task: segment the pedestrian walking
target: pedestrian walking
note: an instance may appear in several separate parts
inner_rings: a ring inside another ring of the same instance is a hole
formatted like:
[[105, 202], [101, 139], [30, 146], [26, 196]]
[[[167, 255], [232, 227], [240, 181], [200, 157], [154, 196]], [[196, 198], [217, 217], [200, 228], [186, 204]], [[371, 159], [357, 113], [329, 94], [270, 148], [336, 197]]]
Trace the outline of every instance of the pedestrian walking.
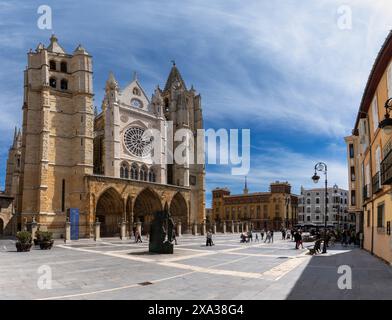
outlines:
[[206, 246], [212, 246], [213, 242], [212, 244], [212, 233], [210, 229], [207, 233], [206, 238]]
[[179, 244], [177, 242], [176, 234], [176, 231], [173, 229], [172, 237], [175, 243], [175, 245]]
[[268, 230], [266, 234], [266, 237], [264, 243], [266, 243], [268, 241], [269, 244], [271, 241], [271, 232]]
[[273, 244], [274, 238], [274, 233], [273, 228], [270, 232], [270, 238]]
[[265, 231], [266, 230], [262, 229], [260, 234], [261, 236], [261, 240], [263, 240], [265, 232]]
[[140, 243], [138, 242], [142, 243], [142, 240], [140, 232], [137, 230], [136, 229], [135, 236], [135, 242], [138, 243]]
[[255, 242], [259, 242], [258, 234], [256, 232], [255, 237]]
[[281, 232], [282, 236], [282, 240], [285, 240], [286, 238], [286, 233], [285, 229], [282, 229]]
[[302, 248], [303, 250], [304, 248], [303, 243], [302, 232], [297, 233], [299, 234], [298, 239], [298, 250], [300, 245]]

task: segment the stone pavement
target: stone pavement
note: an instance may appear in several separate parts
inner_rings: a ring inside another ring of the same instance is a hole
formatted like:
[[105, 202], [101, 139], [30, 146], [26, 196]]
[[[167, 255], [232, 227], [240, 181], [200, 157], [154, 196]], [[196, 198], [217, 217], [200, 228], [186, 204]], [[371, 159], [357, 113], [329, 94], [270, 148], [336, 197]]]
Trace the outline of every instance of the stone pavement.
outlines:
[[[330, 249], [327, 255], [309, 256], [306, 249], [295, 250], [293, 242], [286, 240], [276, 240], [271, 244], [262, 242], [240, 243], [238, 234], [214, 235], [214, 247], [205, 247], [205, 237], [186, 235], [179, 238], [173, 255], [148, 254], [148, 241], [136, 245], [132, 240], [106, 239], [96, 243], [90, 240], [80, 240], [66, 245], [59, 240], [51, 251], [46, 251], [34, 248], [29, 253], [17, 253], [13, 240], [0, 240], [0, 299], [210, 299], [392, 299], [392, 268], [366, 252], [356, 248], [343, 248], [337, 245]], [[352, 269], [352, 290], [340, 290], [337, 284], [338, 278], [342, 275], [337, 272], [340, 265], [349, 265]], [[42, 282], [42, 274], [51, 271], [51, 289], [40, 289], [38, 284]]]

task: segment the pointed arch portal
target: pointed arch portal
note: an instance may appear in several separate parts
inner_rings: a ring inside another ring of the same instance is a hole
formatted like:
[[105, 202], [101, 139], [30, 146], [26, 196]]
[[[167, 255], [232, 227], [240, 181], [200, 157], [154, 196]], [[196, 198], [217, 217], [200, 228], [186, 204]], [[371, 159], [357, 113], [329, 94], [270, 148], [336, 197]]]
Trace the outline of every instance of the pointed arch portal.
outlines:
[[123, 216], [123, 203], [122, 199], [120, 195], [114, 188], [110, 188], [101, 194], [98, 200], [96, 208], [96, 216], [101, 224], [101, 236], [108, 237], [115, 236], [119, 235], [119, 224]]
[[153, 218], [153, 214], [158, 211], [162, 211], [162, 205], [159, 196], [155, 192], [147, 188], [142, 191], [138, 195], [135, 200], [133, 213], [135, 222], [142, 222], [142, 234], [150, 233], [149, 232], [150, 223]]
[[170, 204], [170, 213], [175, 223], [181, 221], [182, 226], [186, 226], [188, 222], [187, 219], [187, 213], [188, 211], [187, 204], [184, 198], [181, 194], [182, 193], [178, 192], [174, 196]]

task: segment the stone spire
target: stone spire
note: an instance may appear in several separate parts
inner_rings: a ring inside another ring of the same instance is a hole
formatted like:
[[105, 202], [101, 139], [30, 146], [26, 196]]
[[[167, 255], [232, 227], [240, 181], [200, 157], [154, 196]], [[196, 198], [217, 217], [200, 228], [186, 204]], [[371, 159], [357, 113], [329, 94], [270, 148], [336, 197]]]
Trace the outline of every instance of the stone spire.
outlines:
[[53, 33], [50, 39], [50, 43], [51, 42], [47, 49], [48, 49], [48, 51], [56, 53], [60, 53], [65, 54], [65, 50], [58, 44], [58, 40], [56, 36]]
[[249, 192], [247, 185], [247, 176], [245, 176], [245, 183], [243, 191], [244, 194], [248, 194], [248, 190]]
[[172, 61], [173, 65], [165, 85], [164, 90], [165, 91], [166, 91], [173, 87], [173, 85], [178, 85], [182, 87], [183, 89], [187, 90], [186, 87], [185, 83], [174, 61]]
[[74, 51], [74, 54], [84, 54], [88, 55], [88, 53], [85, 49], [80, 43]]
[[118, 83], [114, 76], [113, 72], [110, 72], [108, 80], [106, 82], [106, 89], [108, 90], [112, 89], [116, 89], [117, 91], [118, 87]]

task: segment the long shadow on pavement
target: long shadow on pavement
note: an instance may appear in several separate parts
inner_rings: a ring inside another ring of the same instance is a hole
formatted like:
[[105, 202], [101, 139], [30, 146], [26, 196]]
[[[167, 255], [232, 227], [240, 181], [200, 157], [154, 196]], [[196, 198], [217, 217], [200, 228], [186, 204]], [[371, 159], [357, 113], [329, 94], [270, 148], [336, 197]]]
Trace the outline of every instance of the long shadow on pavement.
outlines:
[[[347, 248], [339, 246], [335, 246], [328, 251], [331, 255], [325, 256], [320, 254], [312, 257], [288, 296], [287, 299], [328, 300], [333, 299], [340, 300], [345, 299], [349, 300], [358, 299], [366, 299], [387, 300], [392, 299], [392, 268], [388, 265], [377, 258], [364, 251], [357, 248]], [[338, 272], [338, 268], [343, 265], [350, 266], [352, 271], [352, 289], [341, 290], [338, 286], [338, 280], [343, 274]]]

